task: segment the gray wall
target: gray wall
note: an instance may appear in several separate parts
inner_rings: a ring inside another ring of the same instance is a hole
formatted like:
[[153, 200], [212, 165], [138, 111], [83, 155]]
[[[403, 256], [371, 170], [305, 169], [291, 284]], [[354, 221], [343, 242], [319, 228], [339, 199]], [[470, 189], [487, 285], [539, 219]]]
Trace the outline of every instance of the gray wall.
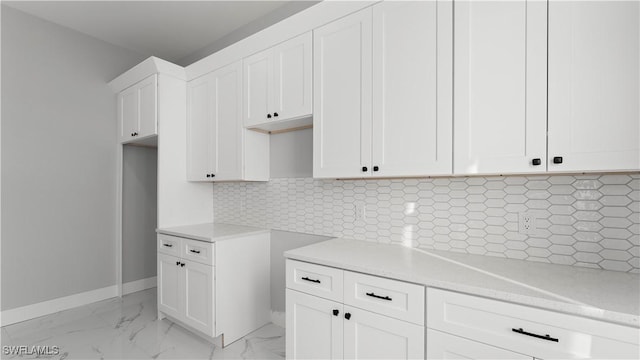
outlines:
[[157, 226], [157, 149], [133, 146], [124, 146], [123, 159], [123, 203], [122, 238], [123, 256], [122, 263], [123, 279], [124, 283], [156, 276], [156, 235], [155, 230]]
[[2, 234], [2, 311], [13, 308], [109, 286], [115, 284], [115, 256], [116, 98], [106, 83], [144, 59], [143, 56], [3, 6], [1, 22], [2, 30], [2, 132], [1, 136]]
[[241, 40], [270, 26], [307, 8], [320, 2], [315, 0], [305, 0], [301, 1], [291, 1], [268, 14], [246, 25], [239, 28], [218, 40], [191, 54], [183, 58], [176, 62], [178, 65], [185, 66], [189, 65], [232, 44]]
[[329, 239], [329, 237], [276, 230], [271, 230], [271, 307], [272, 311], [285, 312], [285, 290], [286, 286], [285, 269], [285, 260], [283, 253], [288, 250], [308, 245]]
[[279, 178], [297, 178], [312, 177], [313, 173], [313, 157], [312, 155], [313, 147], [312, 143], [313, 139], [313, 133], [312, 129], [306, 129], [290, 132], [270, 135], [270, 176], [272, 179]]

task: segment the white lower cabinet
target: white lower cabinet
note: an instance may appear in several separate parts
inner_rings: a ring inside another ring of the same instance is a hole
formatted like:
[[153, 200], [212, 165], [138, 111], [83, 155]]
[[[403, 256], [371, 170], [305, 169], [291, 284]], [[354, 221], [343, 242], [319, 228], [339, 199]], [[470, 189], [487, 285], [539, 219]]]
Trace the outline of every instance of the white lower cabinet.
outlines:
[[163, 254], [158, 254], [157, 263], [158, 293], [158, 310], [168, 315], [176, 318], [180, 317], [182, 307], [181, 303], [182, 299], [179, 294], [183, 293], [180, 288], [182, 284], [181, 277], [182, 272], [179, 266], [180, 262], [179, 258]]
[[438, 331], [437, 330], [427, 329], [427, 359], [502, 359], [506, 360], [513, 359], [527, 359], [532, 360], [532, 356], [527, 356], [517, 353], [463, 338]]
[[[398, 303], [410, 304], [409, 307], [418, 306], [424, 309], [424, 287], [399, 281], [379, 278], [297, 261], [287, 260], [286, 321], [286, 354], [288, 359], [424, 359], [425, 339], [424, 317], [422, 311], [412, 317], [413, 311], [406, 312], [399, 309]], [[358, 297], [364, 288], [366, 300]], [[337, 291], [334, 284], [339, 284], [345, 288]], [[421, 288], [421, 292], [415, 296], [415, 287]], [[396, 318], [394, 314], [399, 314], [406, 319]], [[368, 307], [371, 311], [362, 309], [362, 304]], [[392, 316], [383, 315], [386, 310]], [[416, 300], [423, 302], [419, 305], [415, 304]], [[346, 282], [342, 279], [354, 279]]]

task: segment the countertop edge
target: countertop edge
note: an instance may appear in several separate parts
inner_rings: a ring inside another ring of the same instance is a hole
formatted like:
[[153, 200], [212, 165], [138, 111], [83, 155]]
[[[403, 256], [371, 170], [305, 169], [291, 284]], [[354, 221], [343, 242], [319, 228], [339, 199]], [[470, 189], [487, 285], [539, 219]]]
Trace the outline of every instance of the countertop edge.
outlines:
[[564, 302], [560, 300], [555, 301], [538, 297], [517, 294], [496, 290], [491, 290], [480, 287], [465, 285], [461, 285], [456, 283], [443, 281], [426, 281], [401, 274], [380, 270], [374, 271], [370, 269], [311, 257], [292, 254], [287, 251], [283, 256], [288, 259], [312, 263], [357, 272], [418, 284], [427, 287], [438, 288], [487, 298], [495, 300], [502, 301], [553, 311], [580, 316], [592, 319], [640, 329], [640, 317], [632, 314], [618, 312], [606, 310], [583, 304]]
[[241, 237], [256, 235], [266, 233], [270, 233], [270, 229], [262, 229], [233, 234], [220, 236], [215, 237], [215, 238], [191, 234], [184, 232], [173, 231], [164, 229], [157, 229], [155, 233], [161, 234], [179, 237], [200, 241], [208, 242], [213, 243], [217, 242], [231, 239]]

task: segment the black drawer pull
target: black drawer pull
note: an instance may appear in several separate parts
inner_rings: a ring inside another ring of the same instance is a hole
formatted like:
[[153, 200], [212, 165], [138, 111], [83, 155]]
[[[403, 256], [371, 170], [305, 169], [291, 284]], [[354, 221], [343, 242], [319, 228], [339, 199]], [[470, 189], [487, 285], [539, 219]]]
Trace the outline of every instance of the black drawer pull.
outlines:
[[173, 245], [171, 244], [163, 244], [163, 246], [171, 248]]
[[384, 300], [391, 301], [393, 299], [388, 296], [381, 296], [374, 294], [376, 293], [370, 292], [372, 293], [366, 293], [366, 295], [372, 297]]
[[316, 279], [311, 279], [307, 277], [303, 277], [300, 279], [307, 281], [317, 283], [321, 283], [321, 281]]
[[195, 250], [191, 249], [190, 252], [197, 254], [200, 254], [200, 251], [199, 250]]
[[559, 338], [554, 338], [547, 334], [545, 335], [541, 335], [528, 332], [525, 331], [521, 328], [515, 329], [517, 328], [512, 328], [512, 331], [521, 334], [541, 339], [555, 342], [559, 342]]

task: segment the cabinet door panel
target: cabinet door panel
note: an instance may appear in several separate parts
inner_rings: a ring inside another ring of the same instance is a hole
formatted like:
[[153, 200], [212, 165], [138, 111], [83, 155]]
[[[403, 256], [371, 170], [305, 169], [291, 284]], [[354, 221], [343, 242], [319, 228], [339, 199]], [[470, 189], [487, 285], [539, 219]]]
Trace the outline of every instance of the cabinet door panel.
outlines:
[[452, 335], [431, 329], [427, 329], [427, 359], [472, 359], [476, 360], [483, 359], [502, 359], [506, 360], [521, 359], [533, 360], [532, 356], [527, 356], [499, 348]]
[[272, 49], [267, 50], [243, 59], [244, 77], [244, 126], [250, 126], [268, 121], [267, 115], [270, 114], [273, 100], [270, 98], [272, 91], [270, 88], [273, 83]]
[[141, 82], [138, 86], [139, 98], [139, 135], [135, 137], [149, 136], [150, 135], [157, 134], [157, 75], [154, 74]]
[[[546, 149], [546, 2], [518, 0], [514, 1], [463, 1], [454, 3], [455, 22], [454, 99], [455, 138], [454, 159], [454, 172], [458, 174], [499, 173], [532, 173], [545, 171]], [[541, 165], [535, 166], [531, 161], [535, 158], [541, 159]]]
[[182, 268], [176, 263], [180, 262], [179, 258], [163, 254], [158, 254], [157, 260], [158, 288], [158, 309], [170, 316], [181, 319], [182, 309], [182, 302], [183, 300], [181, 296], [182, 292], [181, 286]]
[[121, 141], [126, 141], [133, 138], [132, 133], [138, 131], [138, 93], [136, 88], [132, 87], [123, 91], [118, 95], [119, 109], [120, 131], [121, 131], [120, 136]]
[[[607, 2], [551, 1], [549, 7], [549, 171], [640, 170], [640, 75], [640, 2], [633, 1]], [[561, 164], [552, 163], [555, 156], [564, 157]]]
[[273, 51], [274, 61], [274, 103], [273, 112], [279, 115], [272, 120], [292, 119], [310, 115], [312, 110], [312, 34], [309, 32], [304, 34], [275, 47]]
[[237, 180], [242, 178], [241, 159], [242, 154], [241, 141], [241, 119], [242, 97], [241, 68], [240, 61], [214, 72], [214, 101], [212, 138], [209, 140], [213, 142], [212, 163], [211, 168], [216, 180]]
[[211, 180], [205, 176], [212, 172], [213, 138], [213, 123], [214, 125], [213, 112], [214, 100], [213, 75], [209, 74], [197, 79], [190, 81], [187, 88], [188, 93], [187, 122], [187, 177], [189, 181], [198, 181]]
[[[371, 98], [372, 94], [371, 74], [372, 70], [371, 57], [372, 42], [371, 35], [371, 9], [367, 9], [335, 21], [314, 31], [314, 124], [313, 135], [314, 177], [326, 178], [367, 176], [371, 170]], [[367, 167], [369, 171], [362, 172], [363, 165]]]
[[344, 359], [424, 359], [424, 327], [362, 310], [345, 306], [345, 314], [351, 314], [350, 319], [344, 319]]
[[[420, 2], [383, 2], [373, 6], [373, 165], [380, 167], [375, 176], [420, 176], [452, 173], [452, 123], [451, 112], [439, 112], [438, 107], [451, 107], [452, 55], [452, 9], [450, 3]], [[439, 6], [449, 11], [439, 10]]]
[[[286, 294], [286, 359], [343, 359], [343, 320], [342, 304], [328, 300], [287, 289]], [[337, 316], [333, 314], [334, 310], [338, 311]]]
[[214, 322], [213, 285], [214, 278], [213, 275], [213, 267], [189, 261], [181, 260], [187, 265], [180, 268], [184, 275], [184, 323], [210, 336], [214, 334], [213, 326]]

